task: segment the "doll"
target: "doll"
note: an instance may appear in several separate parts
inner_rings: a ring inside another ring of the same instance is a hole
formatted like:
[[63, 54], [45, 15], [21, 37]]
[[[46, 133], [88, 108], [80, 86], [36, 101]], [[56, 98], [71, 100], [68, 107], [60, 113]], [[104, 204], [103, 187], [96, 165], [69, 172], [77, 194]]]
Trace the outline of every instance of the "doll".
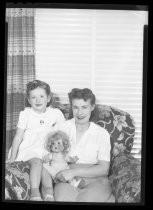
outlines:
[[[77, 156], [71, 157], [68, 156], [68, 154], [70, 147], [70, 143], [68, 138], [66, 134], [62, 131], [54, 131], [56, 132], [51, 132], [47, 137], [45, 144], [45, 149], [49, 152], [48, 155], [44, 156], [43, 161], [43, 168], [45, 168], [54, 182], [58, 182], [60, 180], [56, 180], [55, 177], [58, 172], [62, 170], [68, 169], [69, 167], [68, 163], [76, 163], [77, 159], [78, 160]], [[78, 178], [74, 178], [68, 182], [70, 183], [70, 184], [76, 187], [80, 184], [80, 180], [82, 184], [82, 179]], [[47, 177], [44, 177], [46, 183], [49, 183], [49, 179], [48, 181], [46, 181]], [[47, 196], [50, 197], [51, 199], [51, 196]]]

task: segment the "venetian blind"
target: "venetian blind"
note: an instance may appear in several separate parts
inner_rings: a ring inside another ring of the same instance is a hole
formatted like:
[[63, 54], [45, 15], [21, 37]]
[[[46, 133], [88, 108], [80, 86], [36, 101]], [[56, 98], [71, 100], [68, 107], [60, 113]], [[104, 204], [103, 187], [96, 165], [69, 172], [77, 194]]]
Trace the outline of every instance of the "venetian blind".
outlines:
[[132, 152], [135, 157], [141, 159], [141, 146], [142, 102], [143, 48], [143, 28], [148, 22], [147, 11], [115, 10], [104, 10], [72, 9], [38, 9], [36, 11], [35, 25], [36, 23], [36, 76], [37, 78], [45, 81], [50, 84], [52, 90], [60, 100], [63, 103], [68, 103], [67, 93], [74, 87], [82, 88], [87, 87], [92, 89], [97, 98], [97, 103], [114, 106], [127, 112], [133, 116], [135, 122], [136, 130], [135, 139]]

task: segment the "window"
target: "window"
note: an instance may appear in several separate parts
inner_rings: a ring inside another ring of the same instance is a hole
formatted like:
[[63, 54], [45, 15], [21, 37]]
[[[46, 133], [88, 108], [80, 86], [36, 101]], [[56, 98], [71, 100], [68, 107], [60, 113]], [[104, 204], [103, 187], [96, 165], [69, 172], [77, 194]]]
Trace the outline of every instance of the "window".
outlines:
[[147, 11], [121, 10], [70, 9], [44, 9], [36, 8], [36, 15], [36, 77], [49, 83], [53, 92], [57, 95], [62, 103], [68, 103], [67, 93], [74, 87], [82, 88], [87, 87], [92, 89], [97, 98], [97, 103], [114, 106], [127, 112], [132, 115], [136, 124], [136, 131], [134, 145], [132, 151], [135, 157], [141, 159], [141, 135], [142, 113], [142, 92], [143, 70], [143, 35], [144, 25], [148, 25], [148, 15]]

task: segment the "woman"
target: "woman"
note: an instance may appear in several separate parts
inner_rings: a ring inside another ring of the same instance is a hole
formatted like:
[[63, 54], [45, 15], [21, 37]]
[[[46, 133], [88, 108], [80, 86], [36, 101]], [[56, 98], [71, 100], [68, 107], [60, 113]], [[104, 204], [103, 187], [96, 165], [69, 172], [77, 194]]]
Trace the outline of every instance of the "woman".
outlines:
[[[57, 174], [56, 178], [60, 180], [61, 182], [55, 185], [54, 192], [55, 201], [63, 201], [86, 202], [114, 202], [114, 196], [112, 195], [111, 186], [108, 180], [108, 176], [110, 161], [110, 151], [111, 147], [110, 142], [110, 138], [109, 134], [105, 129], [94, 123], [89, 121], [91, 114], [95, 107], [95, 96], [89, 88], [79, 89], [75, 88], [68, 94], [69, 96], [70, 103], [73, 113], [73, 118], [61, 124], [60, 129], [67, 133], [71, 141], [71, 147], [70, 156], [77, 156], [78, 158], [76, 164], [71, 165], [70, 169], [65, 170], [61, 171]], [[84, 186], [80, 189], [81, 188], [71, 186], [70, 183], [65, 183], [75, 177], [83, 178], [85, 182]]]

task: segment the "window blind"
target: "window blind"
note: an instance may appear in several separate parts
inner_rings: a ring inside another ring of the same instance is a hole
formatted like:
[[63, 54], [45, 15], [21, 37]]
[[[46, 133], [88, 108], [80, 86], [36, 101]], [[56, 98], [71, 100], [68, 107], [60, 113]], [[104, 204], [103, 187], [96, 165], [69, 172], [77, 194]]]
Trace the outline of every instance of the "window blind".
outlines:
[[142, 97], [143, 53], [143, 28], [144, 24], [148, 24], [148, 15], [147, 11], [113, 10], [104, 10], [72, 9], [44, 9], [38, 8], [36, 11], [36, 17], [35, 21], [36, 29], [36, 77], [49, 83], [54, 94], [59, 98], [62, 103], [68, 103], [68, 98], [67, 93], [74, 87], [82, 88], [87, 87], [92, 89], [95, 94], [97, 99], [97, 103], [114, 106], [127, 112], [133, 116], [135, 122], [136, 130], [135, 139], [132, 151], [132, 154], [137, 158], [141, 160], [141, 151]]

